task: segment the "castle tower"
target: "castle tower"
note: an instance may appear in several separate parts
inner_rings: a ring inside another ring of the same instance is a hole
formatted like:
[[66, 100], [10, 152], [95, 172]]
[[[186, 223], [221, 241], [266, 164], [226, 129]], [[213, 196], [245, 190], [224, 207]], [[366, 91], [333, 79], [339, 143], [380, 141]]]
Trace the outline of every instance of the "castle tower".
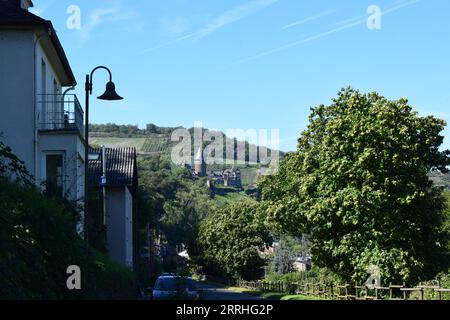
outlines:
[[200, 177], [205, 177], [206, 175], [206, 164], [204, 160], [202, 148], [199, 148], [196, 155], [194, 159], [194, 170], [196, 174]]

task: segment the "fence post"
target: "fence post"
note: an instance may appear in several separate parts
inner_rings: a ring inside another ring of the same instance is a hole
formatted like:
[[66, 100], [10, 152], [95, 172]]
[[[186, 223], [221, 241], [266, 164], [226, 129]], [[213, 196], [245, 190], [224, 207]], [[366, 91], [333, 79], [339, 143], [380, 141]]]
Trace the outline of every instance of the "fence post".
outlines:
[[[403, 300], [407, 300], [407, 292], [405, 291], [403, 291]], [[402, 288], [405, 288], [405, 284], [404, 282]]]
[[393, 298], [393, 294], [392, 283], [390, 283], [389, 286], [390, 295], [390, 299], [392, 299]]

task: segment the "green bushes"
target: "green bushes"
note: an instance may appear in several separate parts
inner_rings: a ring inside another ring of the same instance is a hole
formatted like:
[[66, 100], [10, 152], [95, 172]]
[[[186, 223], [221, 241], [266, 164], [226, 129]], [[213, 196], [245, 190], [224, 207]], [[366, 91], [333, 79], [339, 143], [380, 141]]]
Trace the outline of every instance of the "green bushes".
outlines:
[[[0, 181], [0, 277], [2, 281], [0, 288], [0, 299], [97, 299], [132, 298], [134, 290], [132, 273], [127, 269], [110, 261], [102, 255], [87, 247], [84, 242], [75, 231], [77, 217], [70, 205], [56, 200], [50, 200], [46, 198], [35, 188], [31, 186], [21, 186], [2, 177]], [[82, 291], [69, 291], [66, 286], [67, 275], [66, 270], [69, 265], [78, 265], [81, 269]]]
[[[87, 245], [76, 232], [76, 225], [79, 218], [75, 207], [71, 204], [62, 200], [46, 198], [26, 177], [28, 177], [22, 163], [5, 147], [0, 142], [0, 277], [1, 281], [0, 290], [0, 299], [101, 299], [134, 298], [134, 285], [131, 271], [110, 261], [102, 255], [92, 250]], [[69, 275], [65, 272], [70, 265], [78, 265], [81, 270], [81, 281], [82, 289], [71, 291], [67, 289], [66, 282]], [[15, 177], [16, 181], [11, 181], [11, 177]]]
[[297, 272], [293, 272], [291, 273], [282, 274], [274, 273], [268, 274], [265, 279], [266, 280], [272, 282], [276, 282], [280, 281], [288, 283], [297, 282], [301, 282], [306, 277], [306, 273]]
[[[430, 281], [420, 283], [422, 284], [420, 285], [427, 286], [439, 286], [442, 288], [450, 289], [450, 268], [447, 272], [438, 274], [435, 279]], [[431, 289], [424, 289], [423, 299], [428, 300], [434, 300], [438, 299], [438, 293]], [[420, 294], [419, 292], [415, 292], [411, 294], [410, 299], [417, 300], [421, 299], [420, 298]], [[450, 293], [442, 293], [442, 299], [445, 300], [450, 300]]]

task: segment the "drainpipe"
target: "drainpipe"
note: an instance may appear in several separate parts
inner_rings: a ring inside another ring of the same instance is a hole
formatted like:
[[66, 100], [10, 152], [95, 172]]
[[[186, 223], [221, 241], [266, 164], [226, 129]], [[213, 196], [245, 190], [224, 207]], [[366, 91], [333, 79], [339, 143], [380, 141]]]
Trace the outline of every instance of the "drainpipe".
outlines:
[[68, 92], [75, 90], [75, 86], [71, 86], [73, 87], [70, 87], [64, 91], [63, 96], [62, 95], [63, 102], [65, 101], [65, 97]]
[[33, 77], [33, 94], [34, 128], [34, 174], [35, 182], [37, 182], [38, 172], [38, 129], [39, 113], [38, 115], [37, 96], [38, 92], [37, 91], [37, 48], [40, 41], [44, 36], [51, 34], [51, 29], [48, 29], [48, 31], [40, 34], [35, 40], [34, 44], [33, 57], [34, 64]]
[[102, 153], [102, 175], [101, 179], [103, 203], [103, 226], [106, 230], [107, 221], [106, 220], [107, 213], [106, 202], [106, 185], [107, 181], [106, 176], [106, 160], [107, 162], [106, 155], [106, 149], [105, 145], [101, 145]]

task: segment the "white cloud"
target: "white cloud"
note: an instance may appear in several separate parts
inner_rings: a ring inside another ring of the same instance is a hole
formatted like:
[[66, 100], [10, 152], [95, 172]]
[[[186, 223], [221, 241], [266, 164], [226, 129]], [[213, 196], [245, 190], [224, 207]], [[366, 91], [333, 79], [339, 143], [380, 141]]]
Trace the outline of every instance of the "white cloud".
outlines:
[[173, 40], [169, 41], [148, 49], [142, 51], [141, 53], [145, 53], [153, 51], [179, 42], [185, 40], [190, 39], [199, 40], [226, 26], [230, 24], [238, 21], [260, 10], [264, 9], [277, 2], [279, 0], [254, 0], [233, 8], [222, 13], [218, 15], [209, 23], [199, 30], [177, 38]]
[[105, 23], [110, 23], [120, 21], [127, 20], [135, 16], [135, 12], [125, 9], [122, 5], [122, 1], [116, 1], [112, 7], [97, 8], [91, 11], [87, 15], [86, 22], [82, 23], [82, 27], [79, 31], [80, 37], [82, 42], [86, 42], [90, 38], [92, 31], [96, 29], [99, 26]]
[[282, 27], [281, 30], [283, 30], [291, 28], [297, 26], [302, 25], [309, 22], [319, 19], [323, 17], [328, 16], [335, 12], [334, 10], [328, 10], [315, 15], [311, 16], [300, 20], [289, 24]]
[[182, 18], [176, 18], [172, 20], [169, 21], [168, 19], [164, 18], [165, 19], [161, 19], [164, 29], [168, 32], [172, 34], [178, 34], [176, 35], [182, 34], [188, 31], [190, 27], [190, 22], [188, 19]]
[[197, 32], [194, 38], [197, 40], [203, 38], [225, 26], [240, 20], [250, 15], [271, 5], [279, 0], [255, 0], [233, 8], [218, 15], [213, 21]]
[[[281, 46], [267, 51], [262, 52], [253, 56], [243, 59], [229, 65], [232, 66], [240, 64], [273, 54], [278, 52], [283, 51], [296, 46], [320, 39], [335, 33], [354, 27], [360, 25], [365, 24], [367, 20], [367, 16], [363, 17], [365, 18], [359, 19], [356, 17], [349, 19], [343, 21], [353, 21], [343, 25], [315, 35]], [[394, 5], [385, 10], [382, 11], [382, 14], [385, 15], [395, 12], [401, 9], [412, 5], [417, 3], [422, 0], [411, 0], [409, 1], [403, 1], [399, 4], [394, 3]]]

